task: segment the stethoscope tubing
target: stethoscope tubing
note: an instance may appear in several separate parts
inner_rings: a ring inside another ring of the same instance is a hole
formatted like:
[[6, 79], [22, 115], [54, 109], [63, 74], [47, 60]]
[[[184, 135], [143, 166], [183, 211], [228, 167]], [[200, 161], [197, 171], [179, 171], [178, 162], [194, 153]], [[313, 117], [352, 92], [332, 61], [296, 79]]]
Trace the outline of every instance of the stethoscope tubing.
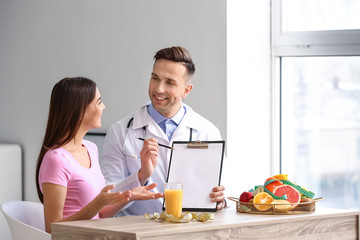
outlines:
[[[122, 152], [124, 153], [126, 143], [128, 135], [128, 133], [130, 129], [132, 123], [134, 119], [134, 117], [132, 117], [128, 122], [125, 134], [124, 144], [122, 150], [123, 150]], [[146, 126], [143, 126], [143, 138], [146, 139], [146, 132], [147, 134]], [[193, 130], [194, 129], [190, 128], [189, 139], [190, 143], [192, 140], [192, 134]], [[130, 155], [125, 155], [127, 156], [131, 156], [133, 158], [140, 158], [134, 154]]]

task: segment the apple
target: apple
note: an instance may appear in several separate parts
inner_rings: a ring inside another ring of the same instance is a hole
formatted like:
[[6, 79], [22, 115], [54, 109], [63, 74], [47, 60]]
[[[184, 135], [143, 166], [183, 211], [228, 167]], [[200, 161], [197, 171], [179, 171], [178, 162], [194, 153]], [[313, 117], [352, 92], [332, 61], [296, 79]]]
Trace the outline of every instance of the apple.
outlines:
[[251, 200], [253, 196], [253, 192], [244, 192], [240, 195], [239, 200], [241, 202], [249, 202], [250, 200], [250, 198]]

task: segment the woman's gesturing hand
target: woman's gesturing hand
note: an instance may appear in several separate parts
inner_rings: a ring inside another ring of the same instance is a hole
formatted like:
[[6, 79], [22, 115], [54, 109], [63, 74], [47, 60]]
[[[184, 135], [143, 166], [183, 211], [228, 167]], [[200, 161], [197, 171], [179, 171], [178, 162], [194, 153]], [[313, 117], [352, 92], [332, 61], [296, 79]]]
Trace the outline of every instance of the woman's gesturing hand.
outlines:
[[132, 189], [131, 192], [130, 201], [137, 200], [143, 200], [156, 199], [164, 197], [164, 194], [162, 193], [157, 193], [149, 191], [156, 187], [158, 185], [155, 183], [153, 183], [147, 186], [143, 186]]
[[98, 203], [103, 205], [103, 206], [115, 204], [123, 204], [129, 202], [131, 196], [131, 192], [129, 191], [123, 192], [111, 192], [112, 188], [113, 190], [115, 186], [114, 184], [110, 184], [110, 185], [105, 186], [102, 190], [97, 196], [97, 201]]

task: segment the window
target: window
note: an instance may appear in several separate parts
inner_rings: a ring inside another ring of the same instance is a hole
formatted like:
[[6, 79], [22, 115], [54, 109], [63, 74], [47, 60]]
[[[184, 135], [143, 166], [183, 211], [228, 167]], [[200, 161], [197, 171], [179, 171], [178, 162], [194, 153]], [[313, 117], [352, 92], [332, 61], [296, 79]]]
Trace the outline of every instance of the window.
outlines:
[[317, 197], [323, 196], [326, 200], [321, 204], [330, 207], [349, 208], [360, 207], [360, 29], [360, 2], [351, 0], [346, 1], [336, 0], [296, 0], [288, 1], [274, 0], [272, 7], [272, 33], [273, 77], [274, 75], [272, 104], [273, 122], [273, 140], [279, 144], [274, 144], [272, 164], [279, 167], [272, 167], [284, 173], [288, 173], [294, 181], [315, 192]]
[[293, 31], [310, 31], [331, 30], [360, 29], [360, 24], [359, 17], [360, 1], [356, 0], [296, 0], [294, 1], [282, 1], [283, 7], [281, 13], [282, 20], [281, 25], [284, 32]]

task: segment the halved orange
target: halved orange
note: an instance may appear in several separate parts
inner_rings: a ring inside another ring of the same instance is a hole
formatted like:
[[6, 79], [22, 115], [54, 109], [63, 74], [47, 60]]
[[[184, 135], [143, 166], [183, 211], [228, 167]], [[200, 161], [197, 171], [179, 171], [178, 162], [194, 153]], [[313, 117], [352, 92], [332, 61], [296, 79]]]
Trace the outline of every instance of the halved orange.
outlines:
[[260, 211], [266, 211], [273, 207], [272, 206], [271, 204], [274, 200], [272, 196], [269, 194], [265, 192], [260, 192], [255, 196], [253, 200], [253, 204], [256, 209]]

